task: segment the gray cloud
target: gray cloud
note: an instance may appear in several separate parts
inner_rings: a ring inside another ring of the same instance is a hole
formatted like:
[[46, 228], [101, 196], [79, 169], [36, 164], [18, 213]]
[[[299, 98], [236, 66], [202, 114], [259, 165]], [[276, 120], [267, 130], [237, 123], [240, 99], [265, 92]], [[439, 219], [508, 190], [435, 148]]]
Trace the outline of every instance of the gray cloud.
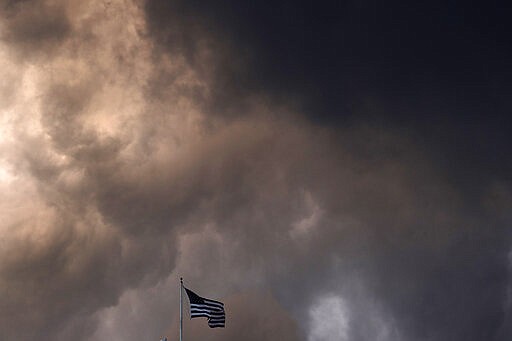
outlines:
[[2, 10], [2, 18], [0, 39], [19, 49], [16, 54], [18, 58], [31, 60], [46, 55], [54, 55], [55, 50], [59, 48], [59, 44], [71, 34], [72, 29], [65, 6], [61, 2], [45, 1], [13, 1], [8, 0], [0, 2], [0, 7]]
[[[192, 289], [205, 296], [224, 300], [228, 308], [228, 328], [212, 333], [201, 320], [187, 322], [186, 334], [199, 338], [239, 340], [276, 337], [286, 340], [493, 340], [505, 340], [510, 333], [510, 266], [509, 259], [510, 190], [506, 181], [489, 184], [486, 198], [468, 198], [448, 181], [445, 172], [400, 131], [359, 122], [347, 127], [316, 126], [302, 116], [294, 102], [275, 101], [265, 94], [246, 93], [218, 75], [237, 73], [225, 68], [225, 58], [237, 55], [226, 40], [206, 32], [200, 19], [193, 28], [178, 21], [167, 28], [176, 39], [164, 49], [149, 29], [143, 2], [64, 2], [27, 1], [1, 3], [6, 10], [0, 19], [6, 30], [0, 45], [0, 64], [8, 67], [8, 83], [0, 83], [0, 186], [2, 190], [0, 236], [0, 338], [7, 340], [67, 340], [135, 340], [177, 333], [177, 279], [181, 274]], [[182, 47], [195, 37], [193, 50]]]

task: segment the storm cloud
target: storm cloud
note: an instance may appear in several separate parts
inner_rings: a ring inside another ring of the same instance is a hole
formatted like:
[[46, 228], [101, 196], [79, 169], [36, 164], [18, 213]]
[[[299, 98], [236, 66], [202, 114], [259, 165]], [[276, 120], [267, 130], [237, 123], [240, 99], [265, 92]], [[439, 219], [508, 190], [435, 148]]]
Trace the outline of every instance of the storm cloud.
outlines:
[[[465, 123], [457, 116], [440, 119], [436, 110], [460, 109], [442, 95], [437, 104], [417, 109], [436, 92], [423, 82], [422, 98], [410, 93], [407, 101], [396, 101], [414, 75], [441, 65], [450, 68], [454, 61], [401, 64], [406, 59], [427, 50], [417, 45], [399, 53], [389, 70], [404, 68], [387, 92], [381, 88], [379, 61], [391, 61], [360, 58], [368, 51], [355, 43], [377, 31], [373, 26], [364, 31], [348, 14], [367, 14], [369, 3], [309, 9], [302, 4], [279, 4], [273, 9], [256, 6], [245, 8], [225, 0], [202, 6], [196, 2], [116, 0], [64, 1], [0, 1], [0, 214], [0, 339], [5, 340], [139, 340], [177, 337], [179, 302], [179, 276], [198, 294], [225, 302], [227, 317], [225, 330], [210, 330], [202, 320], [185, 320], [185, 339], [232, 340], [282, 339], [287, 341], [360, 340], [508, 340], [512, 335], [511, 226], [512, 193], [505, 133], [504, 104], [491, 106], [498, 116], [483, 122], [477, 130], [478, 118]], [[332, 46], [340, 39], [355, 48], [336, 63], [340, 50]], [[503, 79], [491, 80], [500, 104]], [[460, 79], [456, 68], [444, 88]], [[326, 11], [333, 13], [323, 25], [316, 25]], [[467, 62], [477, 62], [484, 57], [475, 53]], [[374, 71], [380, 76], [373, 79], [361, 80]], [[327, 33], [315, 46], [315, 36]], [[466, 106], [481, 101], [472, 97]], [[356, 27], [359, 33], [345, 33]], [[383, 50], [372, 45], [371, 52]]]

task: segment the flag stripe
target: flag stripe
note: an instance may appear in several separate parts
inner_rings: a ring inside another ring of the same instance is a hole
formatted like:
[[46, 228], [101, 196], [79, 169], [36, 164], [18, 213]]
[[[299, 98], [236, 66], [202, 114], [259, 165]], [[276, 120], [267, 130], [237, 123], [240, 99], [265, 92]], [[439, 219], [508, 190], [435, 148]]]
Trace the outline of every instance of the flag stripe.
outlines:
[[212, 306], [216, 306], [220, 308], [223, 308], [224, 307], [223, 303], [211, 300], [205, 299], [204, 300], [205, 304]]
[[223, 322], [227, 320], [220, 318], [222, 319], [214, 319], [210, 318], [210, 322]]
[[203, 307], [208, 307], [209, 309], [216, 310], [222, 310], [225, 308], [222, 306], [217, 305], [213, 305], [206, 303], [191, 303], [191, 307], [196, 307], [200, 308]]
[[224, 312], [214, 312], [202, 310], [193, 310], [195, 311], [191, 311], [191, 315], [205, 314], [209, 316], [209, 317], [220, 316], [224, 316]]
[[191, 306], [191, 308], [207, 308], [209, 309], [222, 311], [223, 309], [223, 307], [216, 306], [212, 306], [207, 304], [199, 304], [193, 303], [189, 306]]
[[191, 305], [191, 311], [204, 311], [219, 312], [221, 313], [225, 310], [219, 309], [212, 309], [205, 306], [196, 306], [192, 307]]
[[191, 309], [203, 309], [215, 311], [223, 311], [223, 309], [221, 308], [216, 307], [212, 308], [212, 307], [206, 305], [192, 304], [191, 305]]

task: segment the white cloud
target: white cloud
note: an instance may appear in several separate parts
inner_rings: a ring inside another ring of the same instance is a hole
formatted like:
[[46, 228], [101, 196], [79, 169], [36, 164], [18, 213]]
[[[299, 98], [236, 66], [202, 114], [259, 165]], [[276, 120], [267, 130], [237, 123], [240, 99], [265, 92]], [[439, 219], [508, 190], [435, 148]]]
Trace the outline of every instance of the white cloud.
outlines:
[[325, 296], [317, 300], [309, 310], [310, 323], [311, 325], [308, 337], [308, 341], [326, 341], [337, 340], [341, 341], [348, 340], [348, 331], [350, 318], [348, 310], [344, 301], [341, 297], [333, 295]]

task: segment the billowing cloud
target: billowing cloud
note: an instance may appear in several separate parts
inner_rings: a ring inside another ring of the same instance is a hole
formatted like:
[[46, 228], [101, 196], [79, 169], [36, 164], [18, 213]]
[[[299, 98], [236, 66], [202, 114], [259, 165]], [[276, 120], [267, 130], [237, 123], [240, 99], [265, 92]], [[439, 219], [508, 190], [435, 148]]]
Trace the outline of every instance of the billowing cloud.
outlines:
[[231, 340], [279, 338], [283, 340], [506, 340], [510, 335], [510, 186], [504, 178], [486, 183], [483, 196], [471, 196], [451, 182], [449, 172], [401, 129], [358, 121], [331, 127], [312, 122], [294, 96], [278, 98], [232, 79], [251, 65], [250, 57], [239, 55], [233, 41], [208, 26], [212, 24], [199, 10], [180, 12], [180, 2], [98, 1], [2, 1], [0, 59], [3, 76], [0, 82], [0, 210], [0, 339], [10, 340], [122, 340], [157, 339], [160, 335], [177, 333], [178, 277], [199, 294], [224, 301], [228, 314], [227, 329], [210, 331], [203, 321], [186, 321], [186, 334], [198, 338]]

